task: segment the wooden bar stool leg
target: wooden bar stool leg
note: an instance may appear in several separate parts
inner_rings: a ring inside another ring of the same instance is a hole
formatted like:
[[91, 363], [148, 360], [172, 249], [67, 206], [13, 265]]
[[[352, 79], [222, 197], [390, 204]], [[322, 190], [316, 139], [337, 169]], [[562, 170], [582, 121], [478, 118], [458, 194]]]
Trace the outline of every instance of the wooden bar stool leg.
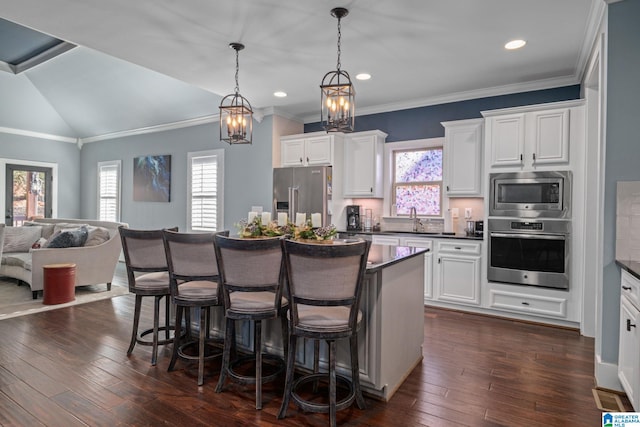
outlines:
[[360, 384], [359, 375], [359, 364], [358, 353], [357, 334], [353, 334], [350, 338], [351, 367], [352, 384], [353, 384], [356, 402], [358, 407], [361, 409], [366, 409], [366, 405], [363, 396]]
[[231, 346], [236, 343], [233, 339], [234, 331], [234, 320], [227, 317], [226, 321], [226, 325], [225, 340], [224, 344], [222, 364], [218, 383], [215, 390], [218, 394], [222, 391], [229, 367], [230, 362]]
[[159, 319], [160, 303], [162, 296], [158, 295], [154, 297], [154, 314], [152, 340], [152, 359], [151, 363], [154, 367], [157, 363], [158, 342], [159, 326]]
[[262, 327], [261, 320], [254, 320], [254, 341], [255, 363], [256, 387], [256, 409], [262, 409], [262, 358], [261, 343]]
[[137, 341], [138, 330], [142, 299], [142, 296], [136, 295], [134, 314], [133, 328], [131, 340], [130, 345], [127, 351], [127, 355], [131, 354], [134, 348]]
[[166, 294], [165, 299], [165, 340], [169, 340], [170, 338], [170, 296]]
[[173, 345], [172, 355], [168, 370], [169, 371], [173, 370], [178, 357], [178, 352], [180, 344], [181, 333], [183, 312], [183, 306], [179, 305], [176, 305], [176, 315], [174, 336]]
[[337, 402], [336, 393], [336, 362], [335, 357], [336, 345], [335, 340], [330, 340], [332, 341], [328, 341], [329, 347], [329, 407], [330, 427], [336, 427], [336, 400]]
[[287, 359], [286, 375], [283, 399], [280, 410], [277, 417], [278, 419], [282, 419], [286, 417], [286, 413], [289, 405], [294, 379], [294, 375], [296, 351], [297, 336], [290, 334], [289, 339], [289, 351]]
[[203, 385], [204, 373], [204, 363], [205, 343], [205, 339], [207, 334], [206, 327], [206, 319], [208, 318], [207, 314], [208, 308], [198, 307], [200, 321], [199, 326], [199, 349], [198, 372], [198, 384], [199, 386]]

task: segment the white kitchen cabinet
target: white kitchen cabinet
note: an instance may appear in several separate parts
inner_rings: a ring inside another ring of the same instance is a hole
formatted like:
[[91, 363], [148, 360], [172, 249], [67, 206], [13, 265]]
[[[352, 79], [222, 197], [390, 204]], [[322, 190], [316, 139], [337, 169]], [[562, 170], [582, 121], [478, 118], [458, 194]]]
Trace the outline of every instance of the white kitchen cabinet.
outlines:
[[380, 131], [366, 131], [346, 135], [344, 139], [344, 196], [349, 197], [372, 198], [383, 198], [383, 160], [384, 144], [387, 134]]
[[637, 330], [640, 326], [640, 314], [639, 307], [637, 307], [625, 292], [625, 288], [631, 283], [636, 289], [640, 287], [640, 281], [630, 275], [630, 274], [623, 270], [622, 273], [622, 285], [623, 291], [621, 296], [620, 315], [618, 373], [618, 377], [629, 400], [636, 411], [640, 410], [640, 331]]
[[433, 240], [430, 239], [409, 237], [402, 237], [400, 244], [404, 246], [423, 248], [428, 248], [430, 251], [424, 254], [424, 296], [425, 302], [433, 299]]
[[544, 105], [481, 112], [486, 117], [485, 130], [485, 140], [488, 145], [489, 164], [492, 168], [513, 167], [518, 167], [524, 170], [532, 169], [538, 166], [570, 164], [570, 127], [571, 111], [576, 102], [564, 102]]
[[440, 123], [445, 127], [444, 156], [444, 184], [447, 197], [476, 197], [482, 195], [483, 138], [483, 127], [484, 119], [472, 119]]
[[481, 266], [481, 242], [465, 242], [454, 240], [444, 240], [436, 242], [436, 252], [434, 262], [434, 300], [477, 306], [480, 306]]
[[372, 237], [372, 244], [390, 245], [399, 246], [400, 244], [401, 238], [396, 236], [374, 235]]
[[332, 165], [333, 161], [333, 155], [334, 135], [329, 135], [323, 132], [285, 136], [281, 137], [281, 164], [283, 167], [292, 166], [303, 166]]

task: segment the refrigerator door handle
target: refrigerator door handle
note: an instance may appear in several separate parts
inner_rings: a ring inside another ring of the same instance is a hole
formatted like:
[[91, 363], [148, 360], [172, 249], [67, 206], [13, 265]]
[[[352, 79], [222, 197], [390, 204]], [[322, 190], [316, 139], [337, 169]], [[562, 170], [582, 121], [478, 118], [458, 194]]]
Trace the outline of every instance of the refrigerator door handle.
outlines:
[[288, 188], [289, 196], [289, 217], [293, 223], [298, 209], [298, 193], [299, 187], [290, 187]]

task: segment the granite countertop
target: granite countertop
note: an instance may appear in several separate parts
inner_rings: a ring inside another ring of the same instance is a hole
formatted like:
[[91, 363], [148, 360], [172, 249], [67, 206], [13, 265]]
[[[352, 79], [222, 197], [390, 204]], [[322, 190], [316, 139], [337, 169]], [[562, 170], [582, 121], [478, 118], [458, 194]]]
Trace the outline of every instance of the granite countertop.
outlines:
[[430, 250], [426, 248], [421, 248], [402, 246], [372, 244], [369, 253], [366, 271], [368, 273], [373, 273], [384, 268], [403, 261], [404, 260], [423, 254]]
[[342, 230], [337, 232], [341, 235], [351, 236], [358, 235], [398, 235], [396, 234], [409, 235], [418, 237], [435, 238], [461, 239], [470, 240], [474, 240], [483, 241], [483, 236], [467, 236], [466, 234], [437, 232], [424, 232], [402, 231], [391, 231], [387, 230], [383, 231], [372, 231], [368, 232], [362, 231], [346, 231]]
[[620, 266], [623, 269], [628, 272], [636, 278], [640, 280], [640, 262], [636, 261], [624, 261], [616, 259], [616, 264]]

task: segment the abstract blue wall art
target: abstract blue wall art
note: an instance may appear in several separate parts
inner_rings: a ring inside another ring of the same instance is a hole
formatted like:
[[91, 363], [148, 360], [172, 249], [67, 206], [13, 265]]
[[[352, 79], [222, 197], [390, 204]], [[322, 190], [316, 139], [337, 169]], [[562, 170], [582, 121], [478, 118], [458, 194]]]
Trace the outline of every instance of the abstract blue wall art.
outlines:
[[157, 156], [142, 156], [134, 158], [133, 171], [133, 197], [134, 201], [150, 202], [170, 202], [171, 166], [171, 155], [161, 155]]

